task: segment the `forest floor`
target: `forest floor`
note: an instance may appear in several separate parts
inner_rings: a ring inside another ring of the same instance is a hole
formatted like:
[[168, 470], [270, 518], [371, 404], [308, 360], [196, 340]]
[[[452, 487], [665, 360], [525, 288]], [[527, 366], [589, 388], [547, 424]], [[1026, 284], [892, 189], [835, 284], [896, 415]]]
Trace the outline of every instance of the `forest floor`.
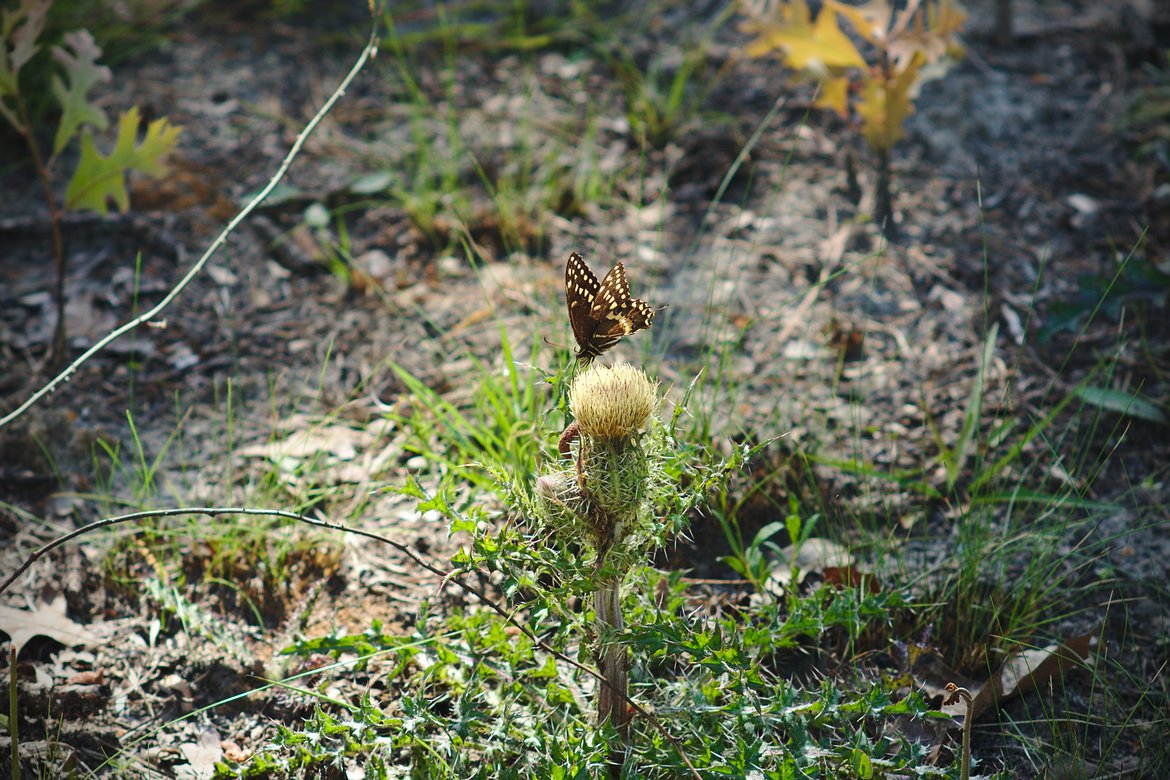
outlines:
[[[1068, 742], [1041, 764], [1020, 744], [1049, 690], [1025, 694], [975, 722], [974, 746], [983, 768], [1028, 777], [1146, 776], [1170, 743], [1170, 586], [1170, 429], [1155, 413], [1169, 396], [1170, 137], [1136, 117], [1134, 107], [1170, 104], [1166, 30], [1091, 3], [1017, 2], [1016, 38], [1000, 44], [979, 12], [968, 21], [966, 60], [924, 87], [892, 158], [898, 237], [890, 242], [863, 216], [872, 210], [873, 168], [859, 135], [784, 80], [777, 60], [741, 58], [745, 35], [712, 12], [657, 10], [622, 41], [629, 61], [666, 84], [700, 35], [707, 57], [662, 148], [639, 144], [613, 64], [567, 36], [527, 50], [450, 33], [428, 40], [437, 18], [422, 11], [399, 20], [398, 33], [423, 41], [404, 51], [386, 45], [312, 137], [281, 188], [228, 242], [164, 315], [165, 327], [142, 328], [93, 357], [67, 384], [0, 432], [0, 573], [12, 572], [38, 546], [91, 521], [146, 507], [267, 505], [363, 526], [441, 560], [458, 547], [442, 520], [379, 488], [436, 473], [397, 421], [412, 401], [404, 372], [456, 406], [471, 397], [478, 370], [503, 370], [502, 332], [519, 364], [536, 355], [551, 374], [572, 338], [563, 309], [564, 260], [576, 249], [598, 274], [622, 259], [636, 296], [665, 307], [650, 330], [627, 339], [612, 354], [644, 360], [676, 402], [701, 369], [733, 391], [706, 399], [711, 443], [780, 437], [755, 469], [779, 473], [808, 452], [825, 535], [862, 550], [873, 535], [897, 538], [905, 560], [928, 569], [954, 552], [966, 504], [959, 491], [931, 500], [906, 482], [870, 477], [909, 473], [934, 486], [948, 480], [942, 456], [965, 438], [973, 394], [983, 393], [977, 450], [960, 461], [990, 468], [1005, 421], [1020, 448], [999, 475], [992, 533], [1012, 534], [1046, 512], [1081, 518], [1057, 544], [1099, 550], [1033, 640], [1040, 645], [1092, 634], [1100, 654], [1093, 671], [1073, 670], [1059, 683], [1066, 712], [1124, 711], [1123, 727], [1067, 715]], [[55, 549], [21, 576], [0, 603], [40, 616], [21, 636], [20, 705], [25, 737], [70, 745], [78, 766], [126, 776], [209, 776], [211, 762], [258, 751], [276, 723], [297, 723], [312, 707], [290, 690], [245, 696], [257, 683], [302, 669], [279, 651], [300, 637], [414, 624], [421, 603], [438, 597], [437, 578], [370, 544], [306, 529], [202, 516], [116, 526]], [[165, 295], [242, 204], [268, 180], [303, 124], [344, 75], [360, 47], [360, 21], [255, 15], [222, 22], [210, 4], [145, 52], [116, 63], [107, 106], [137, 105], [184, 127], [166, 177], [133, 181], [131, 218], [69, 218], [68, 328], [72, 356]], [[51, 335], [53, 272], [38, 182], [27, 161], [8, 151], [0, 175], [0, 391], [6, 413], [36, 388]], [[719, 524], [705, 515], [657, 564], [685, 571], [712, 594], [742, 589]], [[746, 502], [740, 521], [745, 538], [774, 519], [792, 483], [769, 482], [769, 502]], [[988, 598], [1011, 592], [1028, 561], [1006, 560]], [[358, 698], [364, 682], [338, 675], [329, 694]], [[1144, 417], [1118, 404], [1135, 396], [1155, 403]], [[1029, 504], [1073, 487], [1077, 502]], [[960, 490], [985, 474], [972, 465], [957, 481]]]

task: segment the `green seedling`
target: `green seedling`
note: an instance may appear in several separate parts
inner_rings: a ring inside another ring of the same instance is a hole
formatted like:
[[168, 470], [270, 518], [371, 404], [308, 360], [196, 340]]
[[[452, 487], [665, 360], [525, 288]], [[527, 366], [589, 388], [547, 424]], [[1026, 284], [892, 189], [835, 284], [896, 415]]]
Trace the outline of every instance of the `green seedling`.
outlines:
[[703, 100], [714, 85], [714, 80], [707, 75], [707, 57], [704, 45], [700, 44], [683, 47], [681, 59], [674, 68], [668, 68], [658, 61], [653, 61], [645, 72], [635, 64], [632, 58], [621, 59], [613, 65], [626, 96], [626, 109], [631, 131], [640, 142], [653, 148], [660, 149], [673, 139], [684, 125], [695, 117]]
[[[110, 69], [97, 63], [103, 52], [86, 29], [64, 34], [61, 44], [50, 47], [53, 63], [34, 59], [43, 45], [41, 35], [53, 0], [22, 0], [17, 8], [3, 11], [0, 17], [0, 114], [24, 139], [42, 186], [50, 216], [56, 276], [55, 300], [57, 313], [50, 361], [56, 366], [63, 360], [66, 346], [65, 299], [66, 256], [61, 224], [62, 216], [68, 211], [91, 210], [106, 215], [111, 205], [123, 213], [130, 207], [125, 178], [133, 170], [153, 177], [164, 173], [163, 159], [175, 146], [182, 129], [161, 118], [149, 122], [140, 141], [141, 118], [136, 106], [121, 113], [112, 150], [104, 154], [98, 149], [93, 132], [106, 130], [110, 122], [104, 111], [88, 94], [96, 85], [112, 80]], [[50, 86], [61, 112], [49, 155], [44, 156], [21, 84], [21, 71], [27, 67], [37, 67], [54, 68]], [[54, 191], [57, 169], [62, 153], [75, 142], [79, 145], [79, 158], [60, 201]]]

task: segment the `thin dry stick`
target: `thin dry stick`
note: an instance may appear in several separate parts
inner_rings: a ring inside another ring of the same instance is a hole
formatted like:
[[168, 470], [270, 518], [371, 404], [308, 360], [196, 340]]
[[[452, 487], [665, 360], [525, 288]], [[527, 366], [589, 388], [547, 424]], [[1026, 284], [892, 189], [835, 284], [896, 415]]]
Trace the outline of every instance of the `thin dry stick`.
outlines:
[[17, 418], [43, 397], [53, 392], [95, 354], [126, 333], [155, 318], [176, 299], [241, 223], [260, 205], [283, 178], [308, 138], [345, 92], [354, 79], [377, 50], [378, 17], [374, 16], [369, 40], [351, 69], [341, 83], [299, 134], [276, 172], [263, 189], [232, 219], [188, 272], [157, 305], [106, 335], [87, 350], [65, 369], [13, 411], [0, 419], [0, 429]]
[[17, 657], [16, 642], [10, 643], [9, 664], [9, 725], [11, 760], [11, 771], [13, 780], [20, 780], [21, 774], [21, 768], [19, 754], [19, 722], [17, 672]]
[[[461, 580], [455, 571], [447, 572], [428, 562], [407, 546], [376, 533], [283, 510], [273, 510], [238, 507], [187, 507], [144, 511], [106, 518], [85, 525], [47, 543], [30, 554], [22, 563], [0, 586], [0, 594], [7, 590], [15, 580], [44, 555], [76, 538], [101, 528], [142, 519], [198, 514], [214, 518], [220, 515], [239, 515], [280, 517], [335, 531], [366, 537], [393, 547], [424, 569], [440, 577], [443, 583], [452, 582], [495, 612], [529, 638], [534, 644], [549, 654], [597, 680], [604, 686], [611, 685], [600, 673], [580, 663], [545, 643], [509, 612], [497, 604], [481, 590]], [[655, 716], [628, 697], [626, 691], [620, 691], [626, 703], [649, 722], [669, 742], [697, 780], [702, 779], [675, 738], [667, 732]]]

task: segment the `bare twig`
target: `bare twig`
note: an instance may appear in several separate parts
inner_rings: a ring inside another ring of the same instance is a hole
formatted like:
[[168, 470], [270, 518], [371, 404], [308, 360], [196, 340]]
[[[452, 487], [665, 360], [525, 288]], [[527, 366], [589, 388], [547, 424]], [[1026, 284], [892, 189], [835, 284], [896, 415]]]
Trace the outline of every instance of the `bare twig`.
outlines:
[[8, 727], [10, 738], [11, 760], [11, 775], [14, 780], [20, 780], [21, 774], [21, 768], [19, 754], [19, 712], [17, 694], [18, 690], [17, 681], [17, 654], [16, 643], [12, 641], [10, 645], [9, 660], [9, 720]]
[[33, 124], [30, 119], [21, 93], [17, 89], [14, 98], [21, 124], [17, 129], [25, 139], [43, 189], [50, 217], [56, 276], [54, 296], [57, 319], [54, 329], [48, 365], [54, 369], [58, 368], [63, 360], [66, 344], [64, 282], [65, 278], [65, 256], [61, 222], [62, 214], [55, 201], [49, 169], [53, 161], [46, 162], [40, 152], [33, 130]]
[[160, 302], [149, 310], [120, 326], [102, 338], [17, 408], [0, 419], [0, 429], [17, 418], [45, 396], [53, 392], [93, 356], [126, 333], [157, 317], [176, 299], [224, 244], [229, 236], [266, 198], [283, 178], [308, 138], [341, 97], [368, 61], [377, 52], [378, 38], [378, 17], [374, 16], [369, 39], [355, 63], [337, 88], [299, 134], [274, 175], [265, 186], [227, 225], [193, 266]]

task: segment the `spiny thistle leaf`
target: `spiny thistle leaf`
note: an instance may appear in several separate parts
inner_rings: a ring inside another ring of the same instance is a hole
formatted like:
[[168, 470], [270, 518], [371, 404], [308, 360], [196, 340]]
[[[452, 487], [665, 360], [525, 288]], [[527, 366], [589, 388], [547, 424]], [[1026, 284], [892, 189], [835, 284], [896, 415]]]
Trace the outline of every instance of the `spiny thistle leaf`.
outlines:
[[96, 64], [102, 53], [89, 32], [84, 29], [63, 35], [64, 45], [53, 47], [52, 53], [65, 72], [65, 80], [57, 75], [53, 76], [51, 85], [53, 93], [62, 107], [63, 111], [54, 141], [53, 154], [59, 154], [83, 125], [90, 125], [101, 130], [108, 128], [108, 119], [102, 109], [87, 100], [87, 93], [96, 83], [110, 81], [112, 76], [108, 67]]
[[82, 138], [79, 164], [67, 188], [65, 204], [67, 209], [87, 208], [106, 214], [111, 200], [122, 213], [130, 207], [125, 184], [125, 173], [134, 170], [153, 176], [163, 174], [162, 158], [174, 148], [182, 128], [171, 125], [164, 117], [151, 122], [141, 143], [136, 142], [140, 122], [138, 109], [134, 107], [122, 113], [119, 121], [118, 136], [110, 156], [103, 156], [95, 146], [91, 135], [87, 130]]

